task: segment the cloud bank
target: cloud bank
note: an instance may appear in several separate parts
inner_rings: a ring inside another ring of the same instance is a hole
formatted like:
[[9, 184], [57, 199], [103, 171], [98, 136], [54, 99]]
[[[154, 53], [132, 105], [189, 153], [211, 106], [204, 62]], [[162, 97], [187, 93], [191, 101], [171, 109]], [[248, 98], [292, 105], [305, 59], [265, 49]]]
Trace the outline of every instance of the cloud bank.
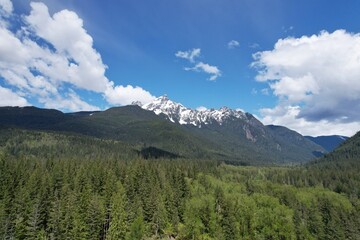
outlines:
[[[16, 32], [12, 32], [8, 26], [11, 25], [6, 16], [1, 18], [0, 31], [0, 75], [4, 80], [5, 86], [1, 86], [2, 90], [6, 89], [20, 99], [21, 105], [28, 104], [28, 99], [33, 99], [47, 107], [56, 108], [70, 111], [89, 110], [98, 110], [99, 108], [83, 101], [75, 91], [79, 90], [85, 90], [101, 94], [108, 103], [116, 105], [123, 105], [133, 101], [151, 101], [154, 97], [148, 92], [139, 87], [126, 86], [117, 86], [105, 76], [106, 66], [102, 61], [101, 56], [93, 46], [93, 39], [84, 28], [82, 19], [74, 12], [67, 10], [60, 11], [51, 16], [46, 5], [39, 2], [32, 2], [30, 14], [22, 18], [22, 25]], [[1, 11], [14, 15], [11, 17], [20, 17], [13, 14], [11, 1], [0, 0]], [[0, 105], [9, 105], [0, 97]], [[137, 94], [133, 94], [135, 88]]]
[[258, 72], [256, 77], [257, 81], [268, 83], [274, 95], [279, 98], [279, 103], [274, 109], [260, 109], [265, 123], [273, 123], [288, 126], [304, 134], [334, 134], [332, 133], [351, 135], [360, 129], [360, 34], [349, 33], [344, 30], [338, 30], [332, 33], [323, 31], [316, 35], [293, 38], [279, 39], [275, 45], [273, 50], [258, 52], [253, 56], [255, 60], [252, 65]]

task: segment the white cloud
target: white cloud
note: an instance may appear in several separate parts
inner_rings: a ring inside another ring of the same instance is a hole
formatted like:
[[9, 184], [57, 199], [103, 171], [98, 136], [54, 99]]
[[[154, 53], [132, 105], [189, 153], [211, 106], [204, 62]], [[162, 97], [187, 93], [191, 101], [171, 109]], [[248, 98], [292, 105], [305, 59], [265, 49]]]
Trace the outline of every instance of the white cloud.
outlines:
[[207, 108], [203, 106], [200, 106], [196, 108], [196, 110], [202, 112], [208, 110]]
[[29, 105], [26, 99], [20, 96], [16, 93], [15, 93], [11, 90], [7, 88], [4, 88], [0, 86], [0, 106], [24, 106]]
[[304, 135], [316, 136], [327, 135], [338, 135], [351, 136], [355, 134], [360, 128], [360, 122], [350, 122], [346, 123], [339, 121], [334, 122], [334, 121], [321, 120], [316, 122], [310, 121], [298, 116], [301, 110], [300, 106], [279, 105], [274, 108], [264, 108], [259, 111], [262, 117], [258, 118], [265, 124], [269, 124], [280, 125], [285, 126], [298, 132]]
[[[285, 39], [279, 39], [271, 51], [264, 51], [254, 54], [255, 62], [251, 65], [258, 70], [257, 80], [263, 82], [267, 82], [273, 92], [280, 100], [278, 108], [283, 108], [284, 112], [292, 106], [302, 106], [297, 109], [296, 118], [305, 121], [298, 129], [307, 132], [306, 127], [311, 128], [311, 122], [331, 126], [344, 126], [348, 124], [354, 124], [350, 126], [357, 126], [360, 118], [360, 34], [349, 33], [344, 30], [338, 30], [332, 33], [324, 31], [316, 35], [308, 36], [304, 36], [297, 38], [290, 37]], [[272, 120], [280, 122], [286, 116], [278, 115], [273, 115]], [[326, 133], [330, 134], [336, 131], [329, 128]], [[266, 120], [266, 114], [270, 114], [270, 111], [262, 111]], [[350, 131], [353, 133], [359, 130], [359, 128], [355, 128]], [[349, 132], [347, 129], [343, 132]], [[326, 134], [325, 128], [323, 133]]]
[[[40, 2], [32, 2], [30, 15], [24, 17], [24, 22], [16, 33], [9, 30], [7, 20], [0, 17], [0, 75], [6, 83], [21, 92], [25, 98], [29, 97], [36, 98], [46, 107], [57, 108], [73, 111], [99, 109], [82, 100], [76, 93], [75, 89], [82, 89], [102, 94], [109, 103], [122, 104], [141, 97], [135, 97], [131, 94], [135, 88], [140, 95], [139, 87], [124, 86], [117, 86], [104, 75], [107, 67], [103, 62], [100, 55], [93, 46], [93, 39], [84, 29], [82, 19], [74, 12], [67, 10], [60, 11], [51, 16], [46, 5]], [[0, 0], [3, 8], [5, 1]], [[125, 94], [118, 97], [114, 94]], [[114, 101], [117, 97], [120, 101]]]
[[152, 101], [156, 98], [153, 96], [147, 91], [138, 86], [134, 87], [130, 85], [126, 86], [117, 86], [113, 88], [109, 88], [105, 91], [105, 95], [108, 102], [112, 104], [128, 105], [133, 103], [134, 102], [138, 101], [142, 103], [142, 105]]
[[274, 82], [270, 83], [270, 87], [274, 92], [275, 96], [285, 96], [291, 102], [299, 102], [309, 100], [315, 94], [319, 94], [319, 88], [318, 84], [314, 78], [311, 74], [308, 74], [297, 78], [285, 76], [279, 81]]
[[9, 0], [0, 0], [0, 14], [2, 14], [3, 16], [3, 14], [7, 15], [11, 14], [13, 10], [13, 6], [11, 1]]
[[56, 96], [55, 98], [42, 98], [41, 97], [40, 102], [42, 102], [46, 108], [53, 108], [57, 109], [59, 108], [63, 109], [67, 109], [71, 111], [94, 111], [99, 110], [101, 109], [97, 107], [89, 104], [80, 99], [80, 98], [74, 91], [70, 91], [66, 96], [65, 98], [60, 96]]
[[221, 76], [221, 71], [216, 66], [212, 66], [206, 63], [201, 62], [197, 62], [196, 63], [195, 58], [199, 57], [202, 50], [198, 48], [194, 48], [194, 49], [186, 51], [178, 51], [175, 55], [176, 57], [186, 59], [190, 62], [194, 64], [194, 66], [192, 67], [185, 67], [184, 70], [189, 71], [204, 72], [211, 75], [209, 79], [207, 80], [214, 81], [219, 77]]
[[[59, 54], [67, 58], [66, 61], [67, 67], [63, 66], [59, 66], [54, 70], [62, 71], [62, 81], [69, 81], [77, 87], [98, 92], [102, 92], [106, 90], [108, 82], [108, 79], [104, 76], [106, 67], [102, 62], [100, 54], [93, 48], [93, 40], [83, 27], [83, 21], [78, 17], [76, 13], [68, 10], [63, 10], [54, 14], [53, 16], [50, 16], [47, 6], [45, 4], [38, 2], [32, 2], [31, 5], [32, 9], [30, 15], [25, 18], [31, 30], [37, 35], [53, 45]], [[49, 74], [53, 73], [54, 68], [48, 69], [43, 69]]]
[[227, 45], [229, 49], [233, 49], [240, 46], [240, 43], [239, 42], [235, 40], [230, 40], [232, 41], [229, 41]]
[[196, 62], [195, 61], [195, 58], [199, 57], [201, 53], [201, 49], [199, 48], [194, 48], [194, 49], [186, 51], [179, 51], [175, 53], [175, 56], [179, 58], [182, 58], [188, 60], [192, 63]]
[[219, 67], [209, 65], [209, 64], [201, 62], [199, 62], [193, 67], [189, 68], [185, 68], [186, 71], [193, 71], [204, 72], [211, 75], [209, 79], [207, 80], [214, 81], [219, 77], [221, 76], [221, 71], [217, 68]]

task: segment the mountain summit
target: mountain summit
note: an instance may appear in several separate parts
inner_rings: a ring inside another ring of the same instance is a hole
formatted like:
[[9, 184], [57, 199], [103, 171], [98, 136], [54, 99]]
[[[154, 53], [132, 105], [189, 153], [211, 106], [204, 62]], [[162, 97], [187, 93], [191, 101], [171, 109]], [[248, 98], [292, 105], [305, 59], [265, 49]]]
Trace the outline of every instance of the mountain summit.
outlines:
[[182, 125], [193, 125], [199, 127], [204, 124], [206, 125], [216, 123], [222, 125], [226, 120], [237, 119], [248, 120], [248, 116], [243, 111], [239, 110], [234, 110], [227, 107], [223, 107], [217, 110], [213, 109], [197, 110], [185, 107], [181, 104], [172, 101], [165, 95], [155, 99], [154, 101], [146, 104], [142, 106], [143, 109], [151, 111], [158, 115], [163, 114], [172, 122], [181, 124]]
[[181, 104], [173, 101], [164, 95], [147, 104], [141, 106], [142, 109], [152, 112], [159, 116], [165, 117], [167, 120], [182, 126], [188, 131], [217, 145], [219, 149], [224, 149], [225, 155], [233, 155], [245, 162], [249, 156], [254, 157], [263, 161], [301, 162], [306, 159], [310, 159], [320, 155], [325, 151], [322, 147], [309, 140], [304, 138], [301, 134], [281, 126], [265, 126], [250, 113], [246, 113], [240, 110], [236, 110], [225, 107], [218, 109], [211, 109], [199, 110], [188, 108]]

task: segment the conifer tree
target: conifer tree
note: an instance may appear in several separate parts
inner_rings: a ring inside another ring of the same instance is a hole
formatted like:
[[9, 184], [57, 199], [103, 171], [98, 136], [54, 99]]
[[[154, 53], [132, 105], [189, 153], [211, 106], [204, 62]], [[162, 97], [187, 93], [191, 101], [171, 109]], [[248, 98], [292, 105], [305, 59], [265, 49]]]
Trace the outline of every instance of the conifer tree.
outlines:
[[118, 239], [120, 240], [125, 239], [128, 228], [127, 223], [127, 214], [125, 210], [126, 202], [125, 190], [120, 182], [117, 182], [116, 185], [117, 186], [114, 194], [111, 199], [110, 225], [107, 235], [107, 239], [114, 240]]
[[128, 233], [126, 239], [129, 240], [139, 240], [143, 239], [145, 233], [146, 227], [145, 223], [142, 215], [140, 211], [138, 214], [138, 216], [135, 220], [131, 225]]

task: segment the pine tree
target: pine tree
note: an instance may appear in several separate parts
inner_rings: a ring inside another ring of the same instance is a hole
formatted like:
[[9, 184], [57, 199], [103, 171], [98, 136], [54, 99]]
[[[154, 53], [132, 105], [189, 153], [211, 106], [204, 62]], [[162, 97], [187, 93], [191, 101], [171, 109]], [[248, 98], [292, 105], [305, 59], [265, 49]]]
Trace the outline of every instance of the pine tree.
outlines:
[[32, 208], [27, 219], [26, 228], [26, 238], [29, 239], [37, 239], [38, 236], [40, 232], [41, 228], [40, 223], [41, 225], [40, 211], [40, 207], [38, 199], [37, 201], [36, 199], [32, 205]]
[[115, 240], [119, 239], [120, 240], [125, 239], [127, 231], [127, 214], [125, 210], [125, 206], [126, 200], [125, 191], [121, 183], [117, 182], [116, 186], [116, 191], [113, 196], [111, 200], [110, 224], [106, 239]]
[[156, 190], [156, 188], [152, 195], [152, 200], [155, 206], [153, 207], [155, 207], [151, 222], [152, 226], [152, 231], [155, 236], [157, 236], [162, 233], [163, 233], [168, 224], [167, 216], [165, 207], [164, 202], [160, 193], [159, 192], [155, 192]]
[[133, 223], [131, 225], [128, 233], [126, 239], [129, 240], [139, 240], [143, 239], [145, 232], [146, 227], [144, 222], [142, 214], [140, 213]]
[[60, 198], [58, 191], [56, 190], [54, 194], [55, 195], [53, 200], [50, 205], [49, 212], [48, 230], [51, 239], [61, 239], [62, 233], [62, 220], [64, 216], [62, 210], [63, 206], [61, 205], [62, 201], [58, 198]]
[[87, 214], [87, 225], [89, 229], [89, 238], [87, 239], [92, 239], [96, 240], [101, 238], [103, 224], [105, 220], [106, 211], [105, 210], [105, 206], [103, 198], [97, 195], [93, 195], [91, 198]]

